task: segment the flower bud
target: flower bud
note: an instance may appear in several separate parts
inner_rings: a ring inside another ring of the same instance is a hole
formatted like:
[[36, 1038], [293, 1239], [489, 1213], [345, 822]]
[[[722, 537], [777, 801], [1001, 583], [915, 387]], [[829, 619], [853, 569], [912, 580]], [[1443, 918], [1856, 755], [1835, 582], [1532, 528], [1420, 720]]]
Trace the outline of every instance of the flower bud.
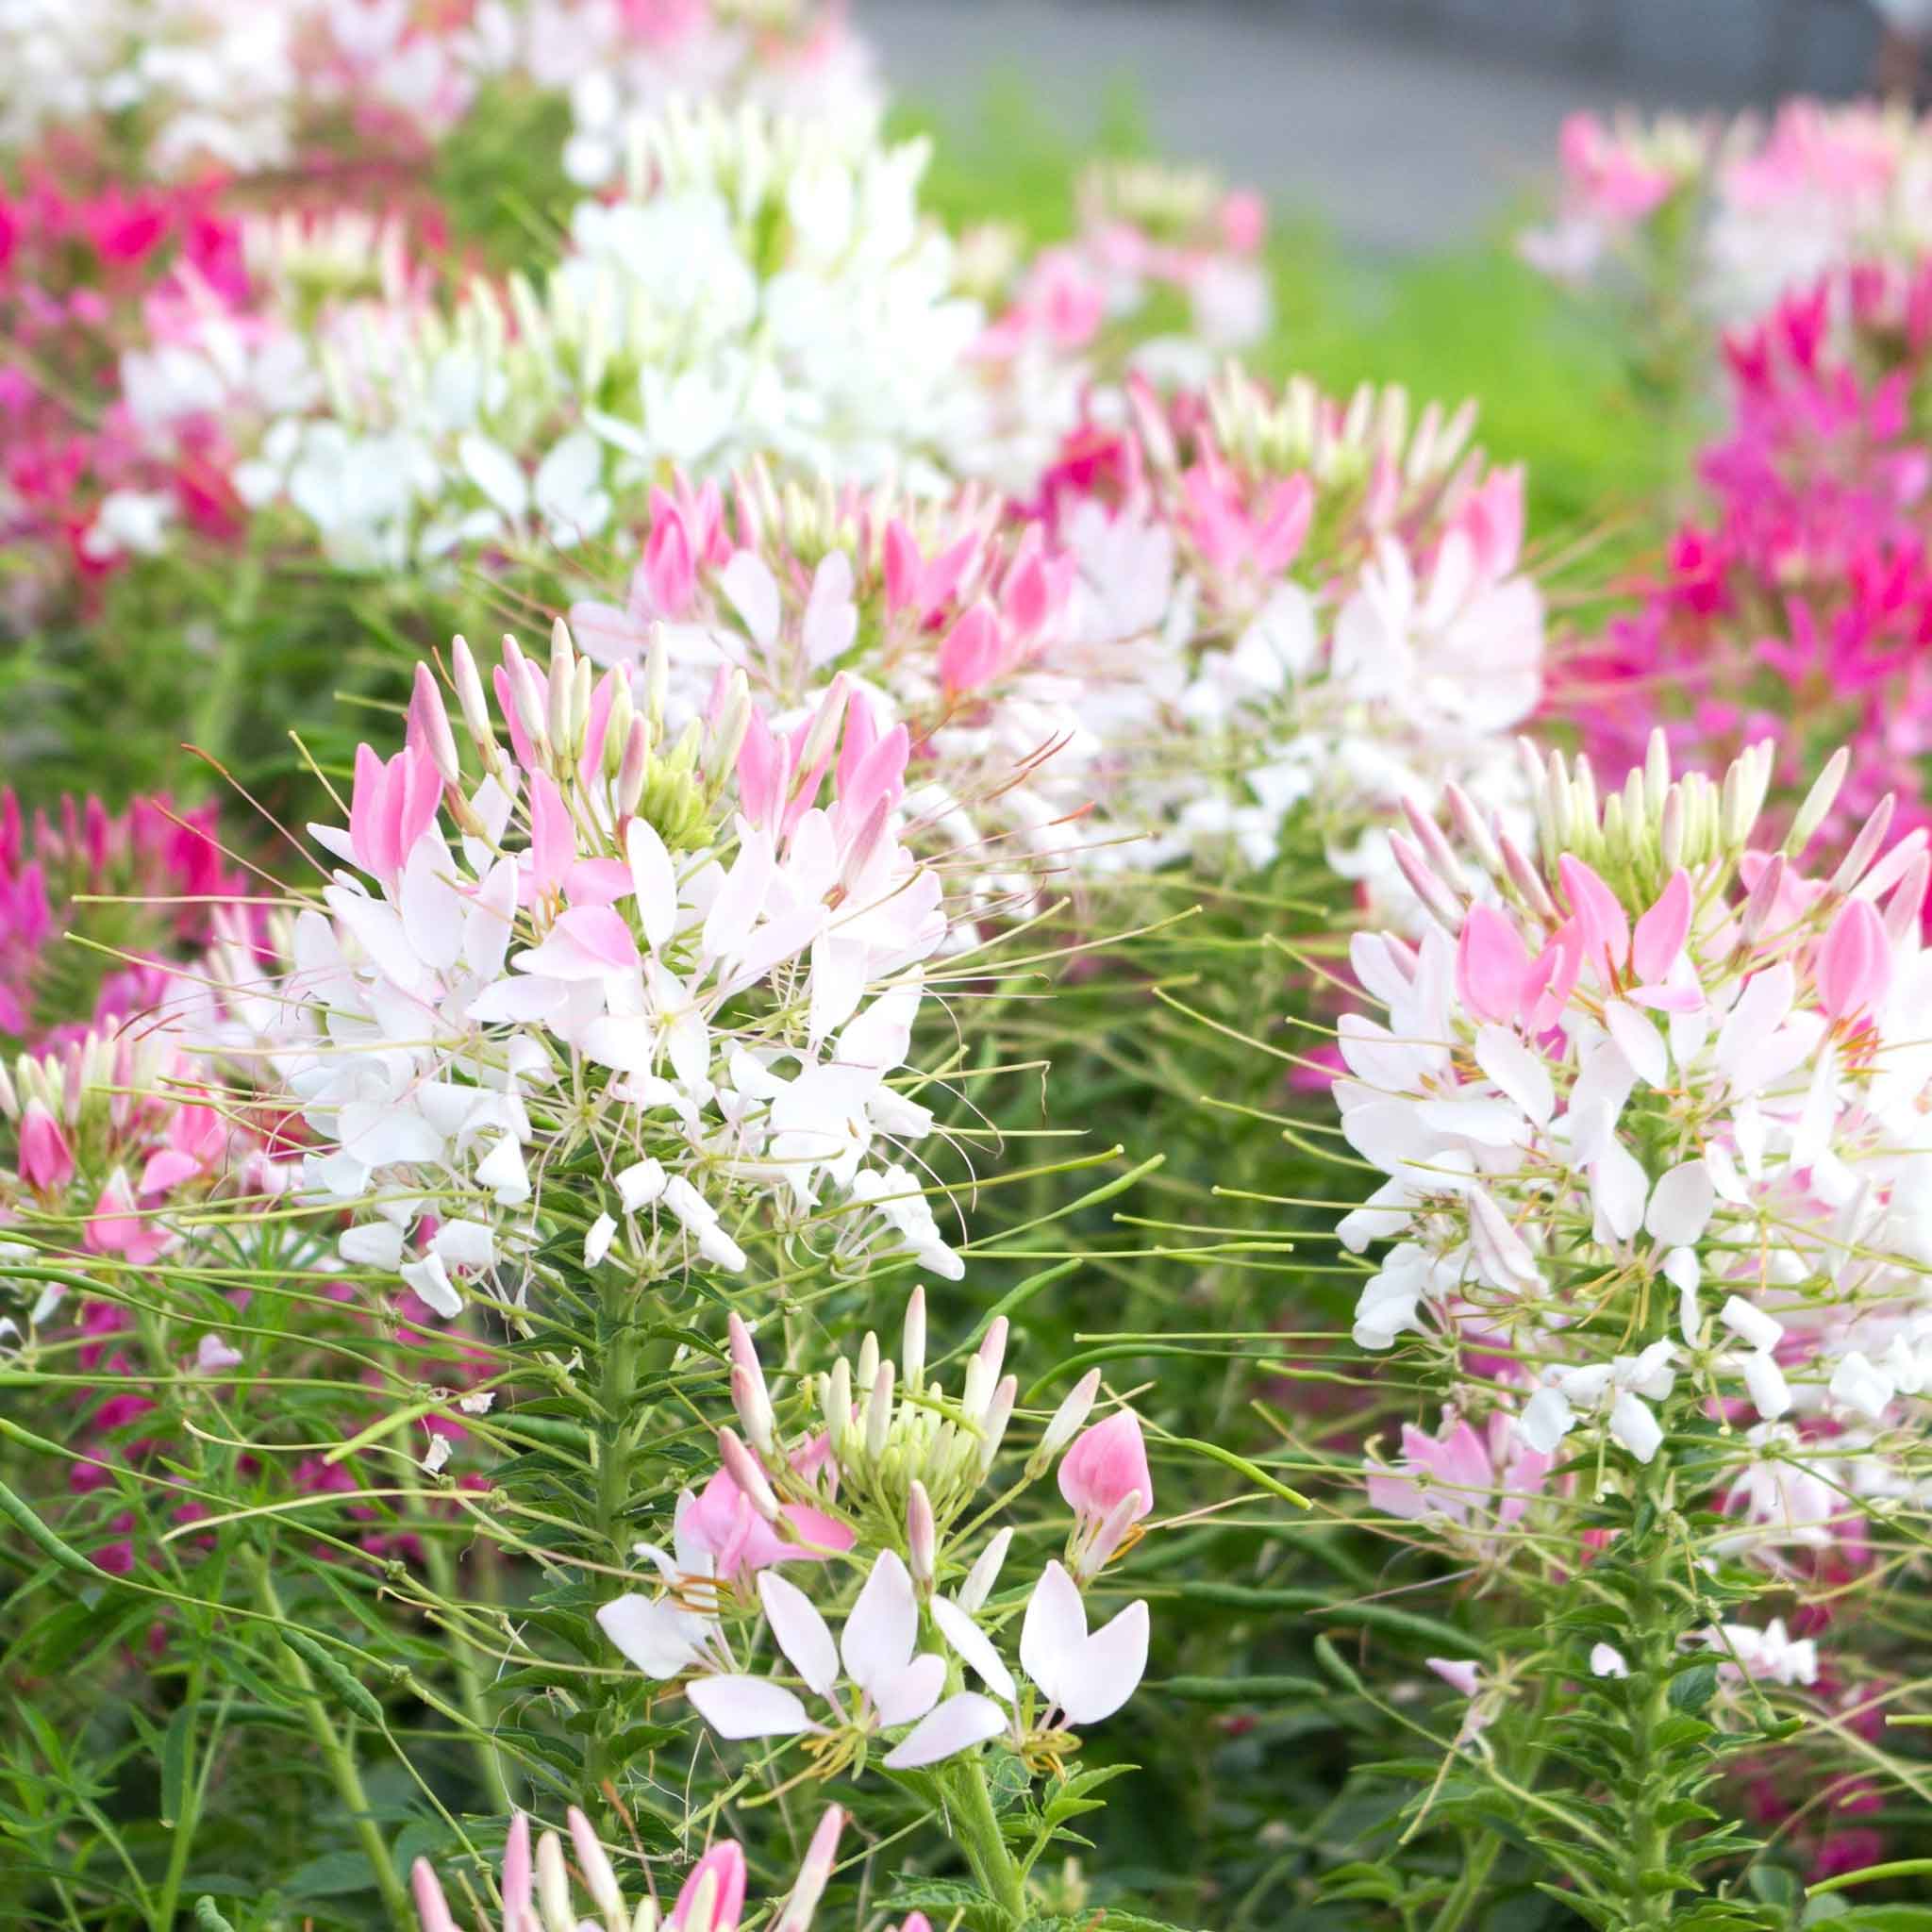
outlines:
[[931, 1505], [923, 1483], [915, 1478], [908, 1487], [907, 1527], [909, 1570], [922, 1593], [929, 1595], [935, 1580], [937, 1554], [937, 1528]]
[[867, 1409], [865, 1431], [866, 1453], [874, 1465], [884, 1456], [891, 1429], [894, 1378], [893, 1364], [888, 1359], [880, 1362], [872, 1389]]
[[558, 1836], [554, 1831], [545, 1831], [539, 1840], [536, 1859], [538, 1902], [545, 1932], [576, 1932], [578, 1922], [573, 1905], [568, 1871]]
[[1832, 878], [1827, 889], [1833, 897], [1850, 893], [1866, 873], [1879, 850], [1895, 810], [1895, 794], [1887, 793], [1869, 816]]
[[1014, 1533], [1010, 1525], [998, 1532], [974, 1562], [957, 1594], [958, 1607], [971, 1614], [976, 1614], [984, 1606], [996, 1584]]
[[826, 1809], [813, 1834], [791, 1892], [771, 1928], [771, 1932], [808, 1932], [813, 1914], [834, 1870], [838, 1844], [846, 1817], [840, 1807], [833, 1805]]
[[1101, 1379], [1101, 1371], [1097, 1367], [1090, 1370], [1065, 1397], [1051, 1419], [1027, 1467], [1028, 1477], [1037, 1477], [1073, 1439], [1084, 1424], [1097, 1396]]
[[419, 660], [416, 665], [408, 717], [444, 783], [452, 788], [461, 785], [461, 770], [445, 707], [427, 662]]
[[907, 1389], [916, 1391], [923, 1387], [926, 1341], [926, 1307], [923, 1285], [916, 1285], [908, 1297], [905, 1317], [901, 1362], [901, 1373]]
[[982, 1478], [990, 1472], [1000, 1449], [1018, 1394], [1017, 1377], [1009, 1374], [998, 1384], [981, 1424], [982, 1437], [979, 1449], [978, 1465]]
[[644, 720], [641, 717], [632, 719], [629, 735], [623, 751], [616, 785], [616, 804], [620, 816], [628, 816], [636, 811], [643, 791], [650, 759], [648, 728]]
[[587, 1886], [599, 1910], [605, 1913], [613, 1926], [620, 1924], [625, 1908], [621, 1886], [598, 1838], [584, 1813], [575, 1806], [568, 1809], [567, 1820], [574, 1848]]
[[763, 1470], [735, 1432], [727, 1428], [721, 1428], [718, 1440], [721, 1461], [727, 1474], [747, 1497], [756, 1512], [768, 1524], [776, 1524], [781, 1514], [779, 1502]]
[[1849, 769], [1850, 748], [1841, 745], [1834, 754], [1811, 787], [1794, 818], [1782, 848], [1783, 853], [1795, 861], [1829, 814]]
[[473, 654], [462, 635], [453, 637], [451, 651], [452, 678], [467, 730], [488, 767], [496, 761], [497, 750], [490, 708]]

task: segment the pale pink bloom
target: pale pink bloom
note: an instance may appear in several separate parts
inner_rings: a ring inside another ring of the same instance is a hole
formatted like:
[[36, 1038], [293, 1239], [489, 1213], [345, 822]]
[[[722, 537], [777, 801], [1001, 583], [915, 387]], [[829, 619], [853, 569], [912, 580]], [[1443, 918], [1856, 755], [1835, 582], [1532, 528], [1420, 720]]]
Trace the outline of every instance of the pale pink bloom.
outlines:
[[1365, 1490], [1371, 1506], [1404, 1520], [1439, 1523], [1453, 1541], [1469, 1542], [1488, 1560], [1507, 1553], [1507, 1541], [1498, 1535], [1520, 1521], [1546, 1481], [1554, 1457], [1528, 1446], [1515, 1417], [1497, 1410], [1483, 1433], [1459, 1417], [1434, 1437], [1408, 1424], [1402, 1430], [1402, 1461], [1391, 1471], [1371, 1463]]
[[736, 1932], [743, 1908], [747, 1876], [746, 1862], [741, 1848], [733, 1840], [725, 1840], [710, 1847], [690, 1873], [666, 1923], [671, 1932]]
[[69, 1143], [58, 1121], [42, 1103], [34, 1099], [25, 1106], [19, 1127], [19, 1168], [22, 1178], [30, 1186], [46, 1192], [64, 1188], [75, 1175], [75, 1164]]
[[1075, 1525], [1070, 1543], [1070, 1561], [1082, 1583], [1092, 1578], [1128, 1539], [1133, 1526], [1148, 1516], [1154, 1506], [1154, 1488], [1139, 1420], [1131, 1410], [1123, 1408], [1086, 1430], [1072, 1442], [1060, 1463], [1058, 1480], [1062, 1496], [1075, 1514]]
[[[1020, 1642], [1020, 1664], [1045, 1704], [1034, 1728], [1037, 1734], [1102, 1722], [1127, 1703], [1145, 1673], [1150, 1622], [1145, 1602], [1136, 1600], [1091, 1635], [1078, 1585], [1059, 1563], [1050, 1560], [1029, 1597]], [[1027, 1735], [1019, 1721], [1020, 1692], [1013, 1675], [968, 1610], [941, 1597], [931, 1605], [933, 1617], [949, 1645], [993, 1695], [963, 1690], [938, 1707], [885, 1759], [888, 1769], [915, 1768], [936, 1762], [1010, 1730], [1016, 1750], [1024, 1748]]]
[[[718, 1734], [728, 1739], [788, 1737], [842, 1729], [866, 1737], [924, 1718], [938, 1700], [946, 1676], [942, 1658], [933, 1653], [915, 1653], [919, 1620], [917, 1597], [906, 1565], [893, 1552], [879, 1555], [836, 1644], [823, 1617], [799, 1589], [769, 1568], [758, 1575], [759, 1597], [777, 1645], [811, 1691], [830, 1707], [835, 1721], [830, 1726], [813, 1720], [797, 1693], [767, 1678], [737, 1674], [699, 1675], [687, 1688], [692, 1705]], [[840, 1694], [841, 1676], [849, 1687], [850, 1706]]]

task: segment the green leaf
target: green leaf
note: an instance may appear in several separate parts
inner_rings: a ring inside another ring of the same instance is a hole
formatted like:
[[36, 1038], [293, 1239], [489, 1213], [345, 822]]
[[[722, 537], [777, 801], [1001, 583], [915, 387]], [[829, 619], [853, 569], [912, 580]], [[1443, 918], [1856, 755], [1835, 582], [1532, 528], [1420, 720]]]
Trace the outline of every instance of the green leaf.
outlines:
[[195, 1705], [185, 1705], [172, 1716], [163, 1736], [160, 1755], [161, 1775], [160, 1823], [172, 1828], [182, 1819], [186, 1798], [194, 1729]]
[[1674, 1709], [1689, 1713], [1700, 1711], [1709, 1703], [1717, 1689], [1718, 1672], [1716, 1664], [1701, 1664], [1679, 1673], [1668, 1687], [1668, 1701]]
[[344, 1850], [325, 1854], [305, 1863], [288, 1877], [281, 1889], [286, 1896], [296, 1899], [330, 1897], [374, 1889], [376, 1881], [368, 1859], [358, 1853]]

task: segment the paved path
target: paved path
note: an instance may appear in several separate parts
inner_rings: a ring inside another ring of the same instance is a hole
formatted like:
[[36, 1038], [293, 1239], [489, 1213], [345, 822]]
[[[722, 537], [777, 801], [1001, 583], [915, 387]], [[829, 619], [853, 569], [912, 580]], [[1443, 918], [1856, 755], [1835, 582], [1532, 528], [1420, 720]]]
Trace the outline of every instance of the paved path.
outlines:
[[[1773, 14], [1752, 34], [1707, 35], [1699, 58], [1676, 63], [1688, 82], [1596, 85], [1576, 76], [1577, 46], [1503, 41], [1481, 25], [1415, 38], [1357, 27], [1321, 10], [1191, 0], [855, 0], [856, 18], [880, 49], [891, 86], [950, 116], [970, 116], [990, 85], [1019, 78], [1038, 100], [1066, 114], [1076, 136], [1091, 126], [1109, 82], [1130, 80], [1162, 147], [1177, 157], [1199, 157], [1268, 192], [1281, 208], [1317, 213], [1356, 249], [1407, 255], [1467, 239], [1548, 175], [1559, 122], [1574, 106], [1607, 108], [1634, 96], [1644, 106], [1737, 106], [1760, 89], [1774, 53], [1824, 81], [1856, 64], [1862, 16], [1802, 11], [1818, 0], [1765, 0], [1790, 8], [1785, 40], [1769, 39]], [[1629, 0], [1616, 20], [1626, 42], [1624, 71], [1642, 74], [1644, 50], [1672, 42], [1648, 31], [1641, 0]], [[1738, 23], [1747, 0], [1660, 0], [1671, 8], [1715, 7], [1709, 20]], [[1829, 46], [1793, 42], [1789, 22], [1812, 38], [1829, 28]], [[1433, 0], [1454, 11], [1484, 13], [1474, 0]], [[1491, 0], [1487, 15], [1507, 12], [1508, 0]]]

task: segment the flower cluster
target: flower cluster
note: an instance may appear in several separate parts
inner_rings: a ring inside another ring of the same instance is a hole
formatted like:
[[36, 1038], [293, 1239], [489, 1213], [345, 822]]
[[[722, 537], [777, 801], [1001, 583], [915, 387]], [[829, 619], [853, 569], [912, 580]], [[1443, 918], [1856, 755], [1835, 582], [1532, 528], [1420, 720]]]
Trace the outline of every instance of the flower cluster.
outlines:
[[1732, 332], [1724, 344], [1733, 394], [1731, 425], [1701, 456], [1705, 504], [1675, 531], [1637, 604], [1567, 660], [1552, 709], [1575, 721], [1594, 762], [1612, 771], [1641, 758], [1647, 729], [1660, 722], [1677, 757], [1719, 761], [1766, 734], [1777, 742], [1774, 799], [1788, 810], [1836, 748], [1855, 754], [1831, 831], [1856, 825], [1888, 791], [1900, 798], [1899, 830], [1922, 824], [1917, 764], [1932, 741], [1932, 694], [1924, 654], [1932, 632], [1932, 571], [1924, 532], [1932, 455], [1913, 397], [1927, 358], [1932, 280], [1868, 264], [1788, 295], [1757, 325]]
[[[1589, 763], [1552, 758], [1537, 791], [1538, 857], [1457, 803], [1472, 871], [1422, 813], [1404, 862], [1431, 917], [1419, 942], [1366, 936], [1354, 944], [1356, 973], [1389, 1018], [1344, 1017], [1339, 1041], [1348, 1073], [1335, 1089], [1348, 1142], [1389, 1179], [1341, 1228], [1349, 1248], [1393, 1242], [1360, 1294], [1355, 1339], [1377, 1350], [1413, 1333], [1460, 1413], [1505, 1431], [1485, 1452], [1466, 1421], [1441, 1444], [1406, 1441], [1411, 1494], [1398, 1510], [1507, 1519], [1539, 1466], [1578, 1430], [1648, 1464], [1673, 1430], [1706, 1413], [1745, 1423], [1704, 1477], [1740, 1520], [1739, 1546], [1761, 1556], [1822, 1536], [1859, 1500], [1910, 1494], [1921, 1481], [1911, 1406], [1924, 1387], [1925, 1241], [1918, 1179], [1927, 1157], [1921, 919], [1929, 869], [1923, 830], [1887, 846], [1888, 800], [1828, 873], [1807, 875], [1801, 860], [1846, 768], [1836, 758], [1775, 853], [1750, 843], [1772, 768], [1771, 747], [1757, 747], [1715, 786], [1695, 774], [1673, 782], [1660, 739], [1646, 765], [1600, 803]], [[1451, 1473], [1472, 1492], [1453, 1509], [1417, 1486]]]
[[[37, 810], [29, 824], [13, 790], [0, 791], [0, 1036], [40, 1041], [86, 1021], [98, 1027], [159, 1005], [166, 992], [169, 966], [203, 953], [220, 934], [247, 941], [256, 924], [247, 914], [247, 882], [222, 853], [212, 807], [177, 810], [166, 797], [139, 798], [122, 813], [110, 814], [98, 798], [61, 798], [56, 818]], [[61, 943], [77, 929], [90, 946]], [[83, 908], [83, 897], [107, 902]]]
[[958, 1272], [911, 1169], [877, 1159], [879, 1148], [924, 1139], [934, 1117], [896, 1087], [922, 997], [921, 967], [949, 936], [939, 876], [903, 845], [903, 739], [876, 737], [863, 706], [837, 685], [768, 762], [748, 753], [755, 711], [741, 677], [720, 677], [711, 706], [673, 741], [665, 732], [661, 651], [637, 708], [626, 676], [596, 680], [559, 623], [546, 672], [507, 641], [492, 679], [508, 747], [502, 745], [475, 660], [461, 639], [452, 648], [455, 685], [484, 776], [466, 786], [435, 678], [420, 668], [408, 745], [388, 761], [360, 748], [347, 828], [311, 828], [344, 867], [289, 934], [289, 974], [273, 991], [288, 1016], [271, 1057], [319, 1143], [306, 1162], [310, 1184], [365, 1215], [341, 1240], [345, 1261], [395, 1271], [434, 1309], [454, 1315], [469, 1280], [522, 1301], [554, 1166], [592, 1145], [597, 1166], [565, 1192], [571, 1213], [602, 1199], [578, 1230], [584, 1268], [667, 1262], [684, 1252], [727, 1271], [746, 1266], [738, 1236], [761, 1208], [802, 1236], [851, 1203], [834, 1244], [850, 1260], [882, 1234], [943, 1272]]
[[[1060, 1452], [1059, 1489], [1075, 1514], [1064, 1561], [1049, 1558], [1025, 1600], [1017, 1649], [1024, 1689], [993, 1642], [1018, 1606], [992, 1600], [1015, 1534], [1009, 1526], [974, 1544], [990, 1511], [968, 1515], [1001, 1454], [1017, 1395], [1017, 1379], [1002, 1374], [1008, 1329], [996, 1317], [969, 1358], [958, 1396], [927, 1377], [925, 1297], [916, 1289], [907, 1306], [903, 1351], [896, 1364], [869, 1334], [857, 1357], [808, 1378], [815, 1416], [801, 1439], [786, 1441], [750, 1331], [733, 1317], [731, 1388], [743, 1435], [720, 1432], [721, 1469], [701, 1502], [686, 1493], [676, 1509], [675, 1553], [640, 1545], [667, 1586], [659, 1596], [623, 1595], [598, 1612], [603, 1630], [647, 1676], [683, 1679], [691, 1705], [721, 1738], [803, 1740], [819, 1775], [859, 1773], [874, 1748], [888, 1770], [924, 1769], [1001, 1738], [1029, 1772], [1057, 1771], [1077, 1745], [1073, 1729], [1108, 1718], [1130, 1698], [1145, 1669], [1149, 1626], [1146, 1604], [1136, 1601], [1091, 1632], [1082, 1591], [1138, 1535], [1154, 1495], [1139, 1423], [1125, 1408], [1079, 1434], [1099, 1391], [1098, 1371], [1082, 1379], [1051, 1418], [1025, 1466], [1023, 1484], [1042, 1474]], [[822, 1612], [782, 1566], [867, 1562], [837, 1641]], [[726, 1627], [759, 1615], [813, 1704], [772, 1676], [741, 1670]]]
[[291, 164], [320, 144], [364, 156], [374, 149], [409, 158], [436, 145], [505, 88], [567, 97], [575, 128], [567, 158], [575, 179], [598, 186], [612, 173], [611, 136], [625, 116], [678, 94], [768, 100], [795, 109], [861, 117], [877, 111], [870, 57], [837, 5], [812, 0], [487, 0], [428, 9], [387, 0], [290, 0], [272, 8], [249, 8], [225, 0], [89, 0], [68, 7], [39, 0], [8, 0], [0, 9], [0, 149], [53, 144], [115, 151], [134, 175], [180, 179], [211, 167], [247, 175]]
[[1402, 391], [1360, 391], [1344, 407], [1298, 378], [1277, 394], [1236, 368], [1206, 390], [1159, 402], [1144, 383], [1131, 383], [1132, 417], [1124, 429], [1092, 425], [1070, 439], [1042, 490], [1039, 514], [1078, 568], [1070, 654], [1075, 663], [1132, 648], [1153, 655], [1137, 685], [1120, 680], [1106, 747], [1122, 787], [1108, 802], [1116, 823], [1153, 830], [1155, 857], [1231, 844], [1254, 866], [1274, 858], [1291, 813], [1313, 823], [1334, 869], [1385, 898], [1392, 878], [1385, 833], [1406, 791], [1432, 794], [1450, 778], [1503, 808], [1518, 790], [1502, 734], [1534, 710], [1541, 690], [1542, 617], [1540, 594], [1522, 568], [1522, 475], [1490, 468], [1470, 443], [1473, 411], [1412, 413]]
[[[591, 1922], [575, 1908], [569, 1857], [574, 1855], [583, 1889], [613, 1932], [738, 1932], [745, 1907], [748, 1874], [743, 1849], [733, 1840], [717, 1840], [695, 1861], [668, 1914], [662, 1915], [650, 1895], [632, 1909], [608, 1850], [585, 1814], [573, 1806], [567, 1814], [571, 1856], [554, 1830], [540, 1834], [532, 1858], [528, 1819], [514, 1813], [506, 1838], [499, 1888], [506, 1932], [578, 1932]], [[773, 1932], [808, 1932], [835, 1864], [845, 1815], [834, 1805], [823, 1812], [790, 1892], [768, 1922]], [[441, 1884], [427, 1859], [418, 1858], [410, 1874], [422, 1932], [458, 1932]]]
[[256, 504], [287, 503], [334, 559], [355, 568], [400, 570], [465, 545], [572, 547], [602, 536], [619, 505], [641, 503], [665, 464], [713, 476], [756, 455], [807, 475], [824, 470], [868, 481], [899, 473], [932, 485], [957, 451], [971, 457], [981, 406], [964, 353], [980, 324], [976, 306], [950, 294], [950, 243], [917, 208], [922, 146], [881, 147], [868, 129], [774, 115], [762, 109], [676, 107], [632, 128], [620, 198], [579, 205], [562, 261], [543, 280], [471, 278], [446, 306], [415, 295], [359, 307], [309, 347], [323, 393], [266, 424], [236, 481]]
[[1585, 113], [1570, 117], [1561, 135], [1562, 206], [1554, 226], [1525, 235], [1521, 251], [1533, 264], [1565, 281], [1587, 284], [1615, 262], [1631, 271], [1651, 301], [1685, 295], [1706, 315], [1727, 325], [1756, 317], [1780, 297], [1857, 261], [1878, 259], [1909, 267], [1932, 241], [1932, 142], [1925, 124], [1897, 106], [1829, 105], [1800, 99], [1786, 102], [1767, 126], [1749, 117], [1725, 128], [1664, 117], [1649, 127], [1628, 118], [1608, 125]]

